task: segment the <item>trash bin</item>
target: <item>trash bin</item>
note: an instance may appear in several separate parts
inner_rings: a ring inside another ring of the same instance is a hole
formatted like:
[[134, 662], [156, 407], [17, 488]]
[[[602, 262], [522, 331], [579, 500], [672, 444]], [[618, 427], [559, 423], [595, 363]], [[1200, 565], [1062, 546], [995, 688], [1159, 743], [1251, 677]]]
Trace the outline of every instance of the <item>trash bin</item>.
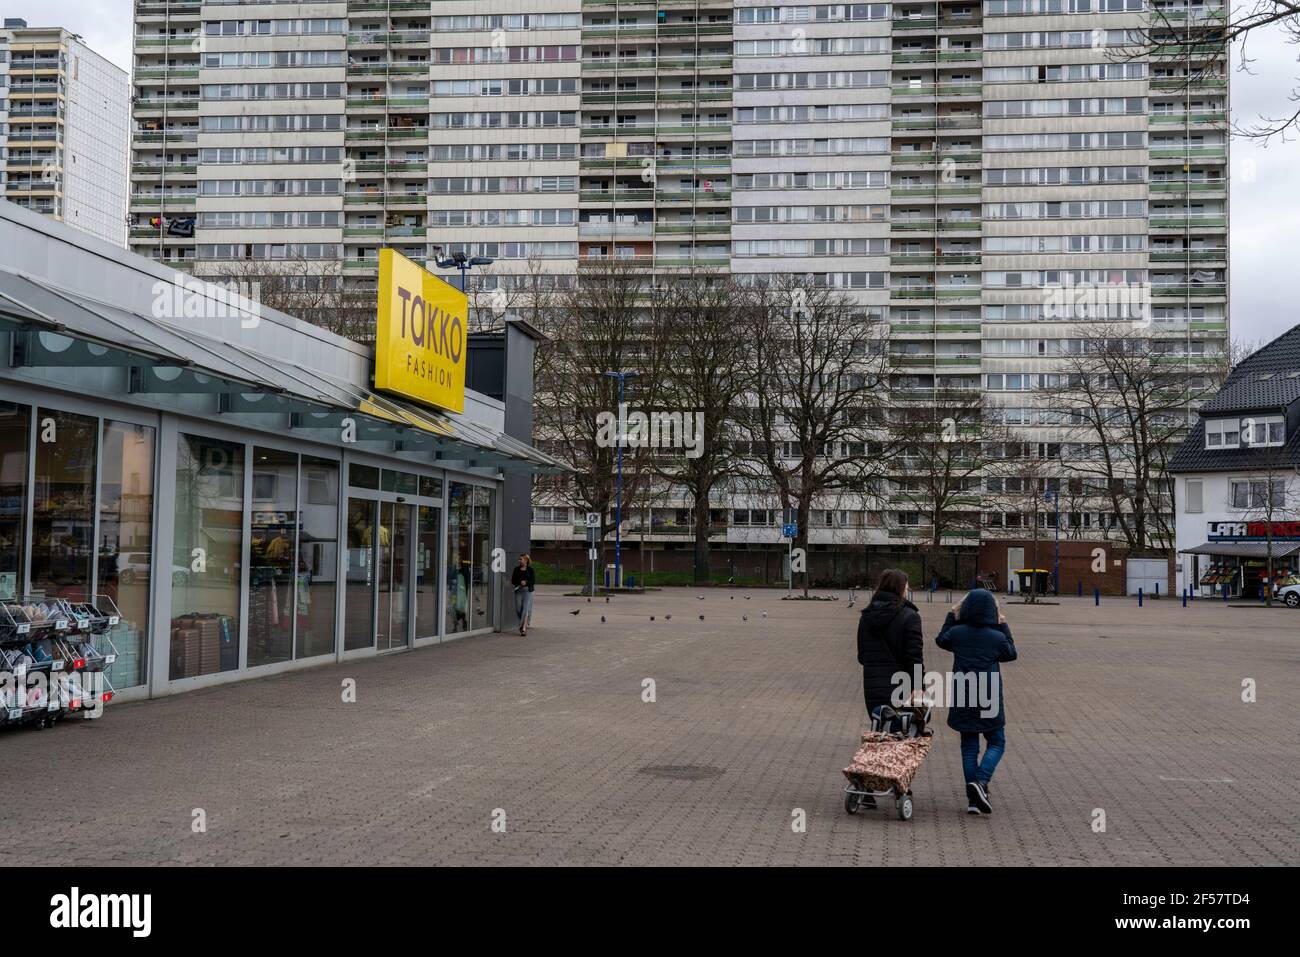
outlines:
[[1019, 589], [1023, 594], [1032, 591], [1040, 595], [1047, 594], [1049, 587], [1050, 571], [1043, 569], [1025, 569], [1016, 569]]

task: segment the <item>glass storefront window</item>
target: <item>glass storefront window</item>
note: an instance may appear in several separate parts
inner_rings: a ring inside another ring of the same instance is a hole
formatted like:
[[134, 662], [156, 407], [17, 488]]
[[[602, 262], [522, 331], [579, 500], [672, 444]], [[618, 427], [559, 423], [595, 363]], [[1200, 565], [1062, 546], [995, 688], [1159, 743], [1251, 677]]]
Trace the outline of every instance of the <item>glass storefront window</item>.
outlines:
[[254, 447], [252, 458], [252, 493], [250, 535], [247, 663], [250, 667], [291, 660], [296, 590], [295, 551], [298, 529], [298, 456], [293, 453]]
[[411, 473], [397, 471], [385, 469], [382, 474], [382, 490], [402, 494], [417, 494], [417, 476]]
[[30, 416], [28, 407], [5, 402], [0, 404], [0, 600], [11, 600], [19, 597], [18, 593], [23, 587], [24, 532], [26, 523], [26, 498]]
[[118, 657], [107, 673], [110, 684], [119, 689], [143, 684], [146, 679], [146, 657], [149, 614], [149, 592], [153, 569], [152, 550], [155, 429], [148, 426], [108, 421], [103, 424], [99, 508], [97, 593], [109, 596], [120, 612], [120, 623], [109, 632]]
[[352, 463], [349, 467], [349, 485], [359, 488], [372, 489], [379, 489], [379, 474], [380, 470], [376, 467]]
[[244, 447], [237, 444], [183, 434], [178, 436], [170, 640], [170, 678], [175, 679], [235, 670], [239, 667], [239, 627], [244, 486]]
[[442, 479], [426, 476], [419, 476], [419, 495], [428, 498], [441, 499], [443, 487], [442, 483]]
[[339, 485], [340, 466], [337, 462], [304, 455], [301, 462], [300, 519], [296, 595], [297, 621], [297, 659], [334, 653], [335, 648], [335, 587], [337, 572]]
[[94, 418], [39, 408], [36, 421], [35, 466], [32, 506], [31, 593], [85, 600], [94, 590], [90, 587], [94, 552], [94, 504], [96, 456], [98, 445], [98, 421]]

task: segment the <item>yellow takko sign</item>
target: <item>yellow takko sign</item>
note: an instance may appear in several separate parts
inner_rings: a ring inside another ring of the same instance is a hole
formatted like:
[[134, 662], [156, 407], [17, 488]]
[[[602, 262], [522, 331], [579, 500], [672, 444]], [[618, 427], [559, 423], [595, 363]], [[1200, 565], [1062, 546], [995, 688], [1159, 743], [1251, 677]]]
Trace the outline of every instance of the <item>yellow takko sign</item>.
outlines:
[[375, 387], [455, 412], [463, 412], [467, 343], [468, 296], [390, 248], [379, 250], [379, 282], [376, 345]]

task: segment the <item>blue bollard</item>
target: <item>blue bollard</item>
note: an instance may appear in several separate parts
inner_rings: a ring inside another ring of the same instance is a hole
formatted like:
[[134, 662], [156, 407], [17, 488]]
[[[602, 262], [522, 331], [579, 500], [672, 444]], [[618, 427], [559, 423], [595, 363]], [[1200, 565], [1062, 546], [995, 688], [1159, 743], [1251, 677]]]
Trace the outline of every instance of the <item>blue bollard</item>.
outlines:
[[1099, 587], [1094, 586], [1094, 602], [1095, 606], [1099, 606], [1100, 602], [1100, 594]]
[[1138, 593], [1139, 607], [1143, 607], [1143, 590], [1140, 586]]
[[1078, 597], [1082, 597], [1083, 593], [1082, 581], [1078, 579]]
[[1188, 589], [1184, 587], [1182, 597], [1182, 607], [1186, 608], [1188, 601]]
[[1156, 581], [1154, 591], [1154, 598], [1159, 599], [1160, 595], [1160, 587], [1158, 582]]
[[1229, 599], [1229, 593], [1230, 589], [1228, 584], [1224, 582], [1223, 589], [1223, 599], [1224, 603], [1228, 603]]

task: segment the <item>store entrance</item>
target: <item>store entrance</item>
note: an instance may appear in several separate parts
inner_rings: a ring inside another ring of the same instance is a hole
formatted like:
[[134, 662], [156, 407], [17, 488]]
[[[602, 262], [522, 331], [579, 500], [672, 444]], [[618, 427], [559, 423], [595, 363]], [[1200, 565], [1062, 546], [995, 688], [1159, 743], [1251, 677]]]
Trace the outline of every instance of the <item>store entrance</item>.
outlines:
[[[346, 590], [344, 600], [344, 651], [372, 648], [381, 653], [407, 649], [416, 639], [437, 638], [439, 631], [441, 590], [438, 586], [442, 536], [441, 483], [411, 476], [383, 471], [394, 478], [373, 490], [356, 488], [358, 468], [353, 466], [354, 482], [348, 498], [347, 527]], [[362, 470], [359, 480], [366, 481], [369, 475]], [[379, 469], [374, 469], [377, 486]]]

